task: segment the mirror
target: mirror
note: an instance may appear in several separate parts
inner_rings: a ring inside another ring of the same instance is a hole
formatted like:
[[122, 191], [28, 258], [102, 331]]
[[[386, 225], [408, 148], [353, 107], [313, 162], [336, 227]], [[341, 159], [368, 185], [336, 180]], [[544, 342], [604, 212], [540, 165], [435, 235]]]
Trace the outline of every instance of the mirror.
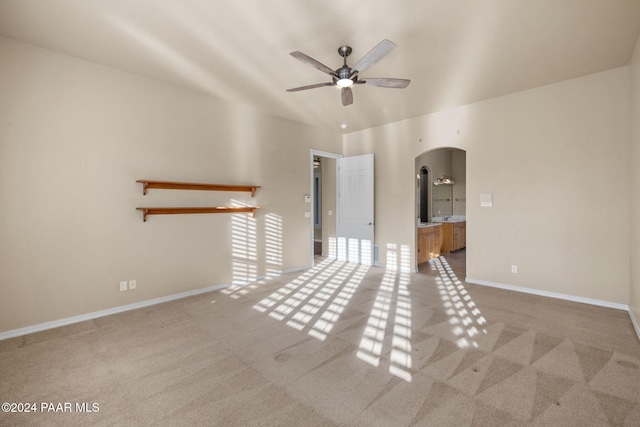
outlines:
[[433, 216], [449, 216], [453, 215], [453, 185], [433, 185], [433, 195], [432, 199], [433, 205]]

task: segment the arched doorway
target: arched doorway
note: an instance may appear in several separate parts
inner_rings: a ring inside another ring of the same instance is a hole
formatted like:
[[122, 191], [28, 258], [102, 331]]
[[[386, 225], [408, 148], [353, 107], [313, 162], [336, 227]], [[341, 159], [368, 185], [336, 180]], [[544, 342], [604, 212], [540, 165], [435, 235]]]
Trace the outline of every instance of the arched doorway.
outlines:
[[[440, 239], [440, 252], [455, 260], [458, 265], [466, 266], [466, 150], [450, 147], [428, 150], [415, 157], [416, 189], [415, 193], [416, 221], [416, 246], [418, 253], [416, 257], [416, 266], [418, 271], [428, 265], [427, 261], [434, 256], [432, 247], [428, 251], [429, 255], [425, 260], [425, 248], [420, 248], [420, 243], [425, 243], [425, 237], [420, 241], [420, 234], [435, 234], [428, 239]], [[436, 229], [424, 229], [435, 225]]]

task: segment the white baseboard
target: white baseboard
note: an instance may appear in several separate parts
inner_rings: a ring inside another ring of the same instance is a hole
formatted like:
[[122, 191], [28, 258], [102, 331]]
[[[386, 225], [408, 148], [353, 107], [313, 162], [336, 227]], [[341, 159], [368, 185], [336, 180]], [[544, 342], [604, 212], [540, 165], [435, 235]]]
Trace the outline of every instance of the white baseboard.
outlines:
[[304, 266], [303, 266], [285, 270], [281, 270], [280, 273], [282, 275], [296, 272], [303, 271], [310, 269], [313, 267], [313, 264], [309, 264]]
[[513, 291], [548, 297], [565, 300], [615, 309], [629, 311], [629, 306], [625, 304], [615, 303], [607, 301], [586, 298], [564, 294], [553, 292], [515, 286], [487, 281], [468, 278], [464, 279], [468, 283], [491, 287]]
[[632, 322], [633, 326], [638, 337], [639, 340], [640, 338], [640, 325], [635, 317], [633, 312], [629, 306], [628, 312]]
[[[201, 294], [227, 288], [231, 284], [222, 284], [166, 296], [112, 308], [70, 317], [3, 332], [0, 332], [0, 341], [3, 340], [69, 325], [110, 315], [132, 310]], [[281, 275], [309, 269], [312, 266], [309, 265], [281, 271], [278, 273]], [[245, 283], [235, 284], [240, 286], [257, 281], [262, 280], [265, 276], [261, 276], [252, 281], [248, 281]]]
[[223, 289], [229, 287], [228, 283], [221, 285], [217, 285], [167, 296], [116, 307], [57, 320], [17, 329], [3, 332], [0, 332], [0, 340], [3, 340], [42, 331], [68, 325], [119, 313], [149, 306], [196, 295]]

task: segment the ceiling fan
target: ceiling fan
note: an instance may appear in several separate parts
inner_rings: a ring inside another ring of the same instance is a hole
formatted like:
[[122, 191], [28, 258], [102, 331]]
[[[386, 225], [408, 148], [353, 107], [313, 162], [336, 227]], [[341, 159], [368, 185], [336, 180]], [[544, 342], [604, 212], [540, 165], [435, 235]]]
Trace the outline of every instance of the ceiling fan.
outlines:
[[392, 78], [370, 78], [360, 79], [359, 74], [374, 65], [387, 55], [396, 45], [392, 42], [385, 39], [377, 45], [363, 57], [351, 68], [347, 66], [347, 58], [352, 52], [351, 46], [342, 46], [338, 48], [338, 53], [342, 56], [344, 61], [342, 67], [334, 70], [303, 53], [298, 51], [292, 52], [289, 54], [298, 59], [331, 76], [333, 81], [315, 84], [289, 89], [287, 91], [292, 92], [328, 86], [337, 86], [342, 88], [341, 92], [342, 104], [345, 106], [353, 104], [353, 94], [350, 86], [357, 84], [366, 84], [372, 86], [387, 88], [406, 88], [409, 84], [411, 80]]

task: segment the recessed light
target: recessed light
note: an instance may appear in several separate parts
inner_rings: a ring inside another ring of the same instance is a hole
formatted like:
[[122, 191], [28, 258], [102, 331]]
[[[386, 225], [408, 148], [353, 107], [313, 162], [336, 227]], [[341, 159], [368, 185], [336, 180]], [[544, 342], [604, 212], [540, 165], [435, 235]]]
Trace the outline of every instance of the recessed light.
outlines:
[[343, 123], [340, 125], [342, 129], [345, 129], [349, 126], [345, 123]]

